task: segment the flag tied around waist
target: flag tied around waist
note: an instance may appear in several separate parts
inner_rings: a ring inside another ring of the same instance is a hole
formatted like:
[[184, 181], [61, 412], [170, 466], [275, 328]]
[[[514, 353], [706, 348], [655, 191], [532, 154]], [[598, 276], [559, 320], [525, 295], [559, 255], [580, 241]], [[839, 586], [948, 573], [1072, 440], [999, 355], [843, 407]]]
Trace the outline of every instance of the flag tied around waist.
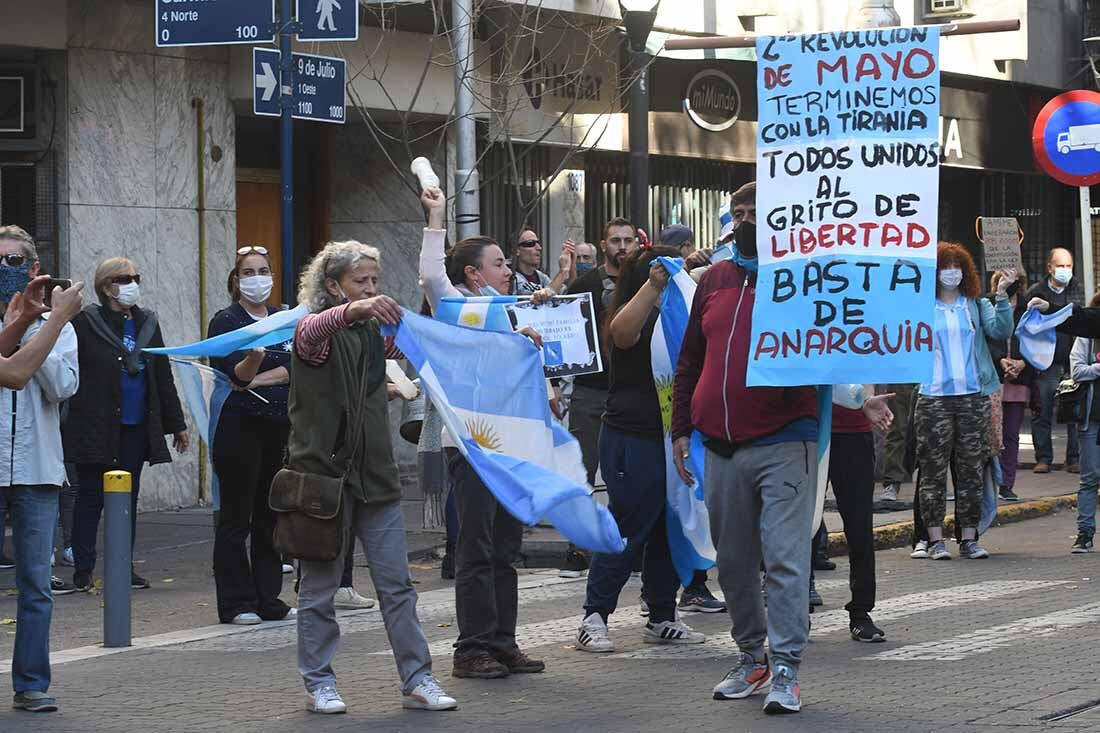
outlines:
[[695, 570], [706, 570], [715, 565], [716, 552], [711, 539], [708, 514], [704, 499], [704, 469], [705, 449], [700, 432], [694, 431], [692, 435], [687, 467], [696, 480], [692, 487], [684, 483], [675, 467], [671, 432], [672, 398], [675, 372], [697, 284], [682, 267], [683, 260], [661, 257], [659, 261], [669, 273], [670, 279], [661, 296], [660, 311], [651, 342], [651, 361], [654, 381], [661, 410], [666, 468], [666, 528], [670, 553], [682, 585], [689, 588]]
[[1044, 314], [1035, 309], [1030, 309], [1023, 314], [1015, 330], [1020, 344], [1020, 351], [1025, 360], [1034, 368], [1041, 371], [1046, 370], [1052, 365], [1056, 348], [1057, 335], [1054, 329], [1068, 319], [1072, 315], [1073, 305], [1067, 305], [1055, 313]]
[[463, 456], [502, 505], [516, 518], [529, 525], [546, 518], [572, 543], [594, 552], [619, 553], [626, 545], [610, 512], [591, 498], [579, 444], [550, 414], [540, 351], [528, 339], [511, 332], [457, 328], [450, 324], [406, 312], [399, 326], [384, 326], [383, 334], [395, 337], [396, 344], [420, 375], [421, 383]]
[[303, 304], [298, 307], [272, 314], [248, 326], [207, 339], [182, 346], [143, 349], [148, 353], [176, 356], [214, 357], [224, 357], [235, 352], [267, 347], [292, 342], [297, 324], [309, 311]]

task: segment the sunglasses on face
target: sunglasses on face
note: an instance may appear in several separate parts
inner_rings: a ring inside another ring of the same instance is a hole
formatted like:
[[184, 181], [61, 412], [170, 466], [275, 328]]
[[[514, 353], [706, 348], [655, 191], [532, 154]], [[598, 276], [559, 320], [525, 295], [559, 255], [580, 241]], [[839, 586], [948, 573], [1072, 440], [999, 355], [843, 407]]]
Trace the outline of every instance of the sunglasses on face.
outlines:
[[541, 244], [540, 240], [535, 239], [533, 240], [525, 240], [518, 243], [518, 248], [532, 248]]
[[19, 254], [9, 254], [5, 255], [0, 255], [0, 262], [13, 267], [20, 267], [30, 261], [26, 256]]
[[141, 277], [138, 273], [133, 275], [123, 275], [115, 276], [110, 279], [110, 283], [119, 285], [135, 283], [140, 285]]
[[237, 250], [237, 256], [243, 256], [254, 253], [267, 256], [268, 252], [267, 248], [260, 246], [244, 246]]

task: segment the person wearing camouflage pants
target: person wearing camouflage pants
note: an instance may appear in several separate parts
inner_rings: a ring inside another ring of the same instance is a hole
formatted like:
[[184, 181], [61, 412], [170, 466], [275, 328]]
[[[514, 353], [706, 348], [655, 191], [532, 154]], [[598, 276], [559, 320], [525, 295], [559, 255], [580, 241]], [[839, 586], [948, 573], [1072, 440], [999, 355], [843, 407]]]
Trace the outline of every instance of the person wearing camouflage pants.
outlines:
[[963, 528], [977, 528], [980, 517], [983, 486], [982, 467], [989, 454], [988, 438], [990, 415], [990, 398], [977, 394], [959, 396], [939, 397], [918, 396], [915, 415], [920, 473], [919, 486], [921, 516], [927, 528], [942, 528], [946, 512], [946, 478], [953, 448], [956, 453], [956, 517]]

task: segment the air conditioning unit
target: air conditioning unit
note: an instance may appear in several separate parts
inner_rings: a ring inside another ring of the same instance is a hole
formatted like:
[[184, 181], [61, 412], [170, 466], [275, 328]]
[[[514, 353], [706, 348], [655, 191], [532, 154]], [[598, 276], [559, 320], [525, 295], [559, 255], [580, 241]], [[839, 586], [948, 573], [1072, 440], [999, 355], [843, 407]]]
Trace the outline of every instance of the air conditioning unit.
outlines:
[[967, 0], [925, 0], [925, 8], [924, 15], [926, 19], [935, 19], [969, 17], [974, 14], [968, 11], [967, 4]]

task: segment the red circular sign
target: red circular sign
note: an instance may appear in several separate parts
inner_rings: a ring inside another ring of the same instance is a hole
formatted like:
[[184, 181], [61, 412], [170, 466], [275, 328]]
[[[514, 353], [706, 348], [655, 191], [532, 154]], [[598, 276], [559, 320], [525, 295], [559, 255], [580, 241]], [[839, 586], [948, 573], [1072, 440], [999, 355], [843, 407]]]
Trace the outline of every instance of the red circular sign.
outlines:
[[1050, 100], [1041, 110], [1034, 123], [1032, 134], [1032, 144], [1037, 163], [1045, 172], [1060, 182], [1074, 186], [1089, 186], [1100, 183], [1100, 93], [1084, 90], [1074, 90], [1062, 94]]

